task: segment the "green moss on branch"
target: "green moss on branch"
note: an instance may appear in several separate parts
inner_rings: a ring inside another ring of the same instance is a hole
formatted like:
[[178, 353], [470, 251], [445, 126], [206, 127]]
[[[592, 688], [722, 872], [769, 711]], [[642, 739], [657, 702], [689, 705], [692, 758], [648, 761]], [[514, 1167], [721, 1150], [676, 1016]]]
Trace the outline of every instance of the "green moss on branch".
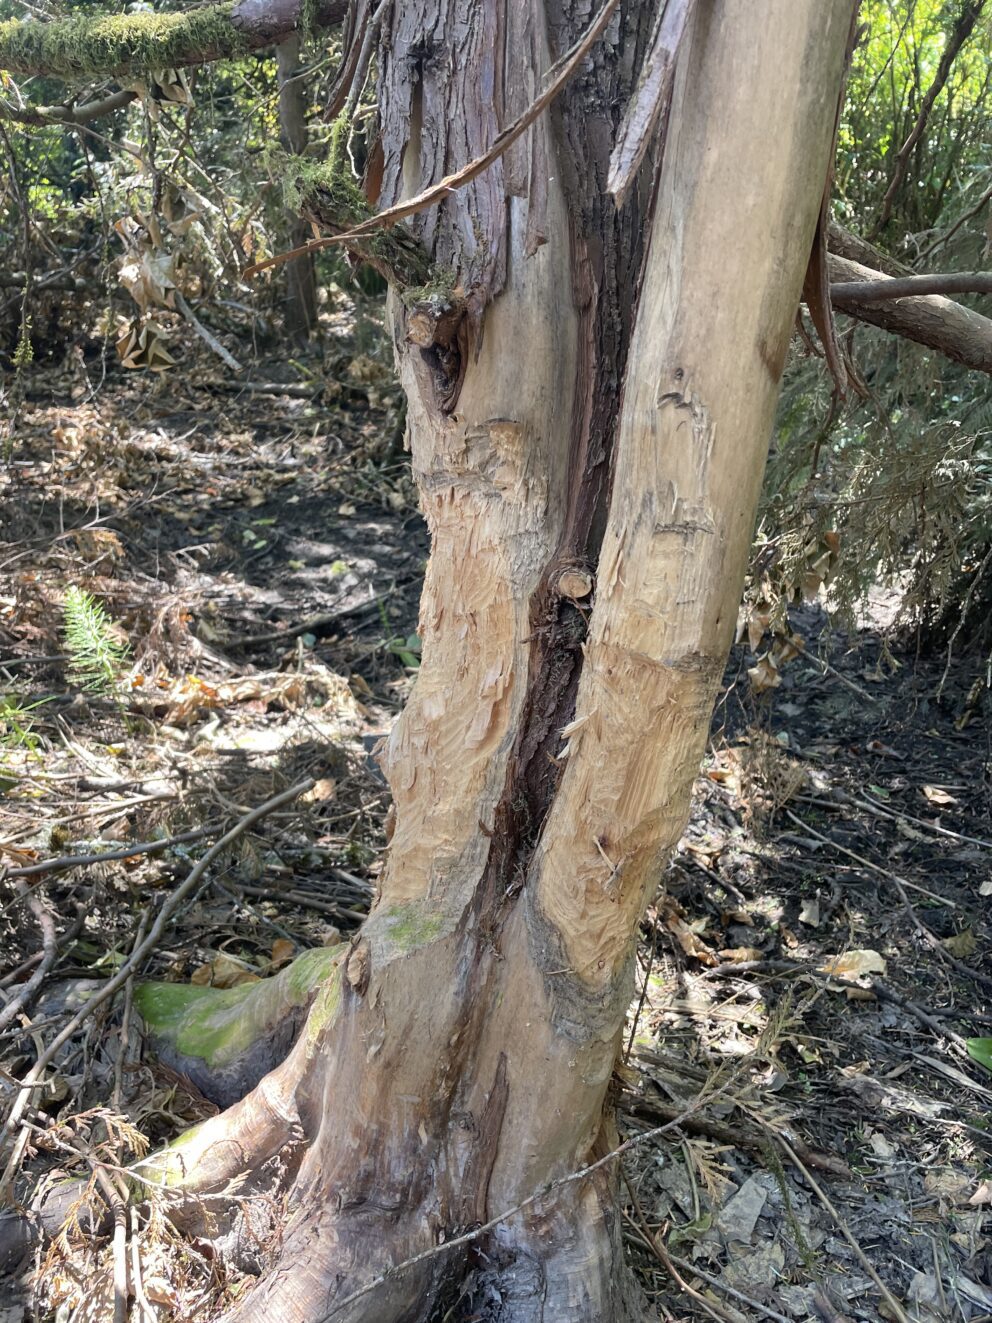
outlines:
[[[319, 948], [305, 952], [272, 978], [227, 989], [181, 984], [153, 983], [138, 985], [134, 1001], [143, 1020], [153, 1034], [169, 1042], [183, 1055], [200, 1058], [211, 1068], [228, 1065], [276, 1027], [293, 1009], [305, 1006], [323, 982], [331, 978], [347, 949], [344, 944], [331, 948]], [[328, 999], [323, 1004], [325, 1019], [328, 1013]]]
[[[330, 233], [343, 233], [375, 216], [338, 147], [336, 138], [332, 137], [332, 148], [326, 161], [295, 157], [288, 159], [284, 183], [284, 193], [288, 206]], [[399, 291], [426, 284], [432, 271], [428, 255], [406, 227], [401, 224], [379, 230], [348, 242], [345, 246], [355, 258], [371, 266]]]
[[48, 22], [10, 20], [0, 24], [0, 68], [19, 73], [40, 74], [70, 79], [104, 75], [117, 77], [152, 69], [163, 69], [240, 55], [252, 48], [252, 39], [233, 22], [234, 6], [226, 2], [178, 13], [149, 13], [76, 17]]

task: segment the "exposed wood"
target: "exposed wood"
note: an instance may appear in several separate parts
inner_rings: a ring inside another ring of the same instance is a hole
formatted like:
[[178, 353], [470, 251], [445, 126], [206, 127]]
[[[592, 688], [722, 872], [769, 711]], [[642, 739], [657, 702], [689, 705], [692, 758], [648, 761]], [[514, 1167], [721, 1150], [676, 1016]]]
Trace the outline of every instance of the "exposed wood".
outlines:
[[[992, 374], [992, 320], [941, 295], [927, 295], [882, 302], [861, 302], [849, 299], [837, 300], [837, 309], [851, 316], [927, 346], [968, 367]], [[867, 267], [831, 253], [828, 258], [831, 285], [889, 279]]]
[[[567, 730], [567, 764], [559, 795], [543, 832], [537, 860], [539, 907], [561, 944], [560, 965], [599, 998], [624, 978], [638, 917], [657, 878], [658, 863], [679, 839], [708, 729], [709, 714], [733, 630], [778, 387], [820, 203], [853, 0], [774, 0], [756, 29], [749, 0], [701, 5], [688, 58], [674, 95], [649, 260], [631, 354], [634, 371], [626, 383], [613, 494], [574, 721]], [[726, 298], [726, 265], [712, 261], [717, 253], [734, 254], [735, 294]]]
[[[643, 171], [619, 213], [604, 193], [617, 107], [627, 104], [652, 15], [639, 0], [616, 0], [603, 40], [575, 57], [590, 7], [567, 0], [490, 5], [473, 0], [406, 0], [384, 22], [377, 63], [383, 83], [383, 205], [415, 206], [420, 251], [474, 301], [477, 328], [454, 409], [439, 395], [433, 354], [445, 320], [393, 295], [389, 318], [409, 411], [411, 457], [433, 543], [421, 606], [422, 661], [411, 697], [381, 754], [397, 816], [374, 910], [322, 988], [291, 1056], [235, 1107], [192, 1130], [161, 1159], [191, 1220], [237, 1177], [241, 1203], [260, 1187], [262, 1162], [277, 1155], [290, 1182], [286, 1219], [279, 1240], [284, 1262], [233, 1308], [229, 1322], [428, 1323], [458, 1299], [467, 1316], [497, 1298], [507, 1323], [633, 1323], [644, 1315], [623, 1256], [614, 1192], [612, 1119], [604, 1109], [630, 991], [630, 959], [643, 906], [682, 827], [733, 627], [772, 416], [827, 171], [834, 114], [854, 0], [766, 0], [758, 24], [752, 0], [698, 0], [672, 91], [668, 140], [650, 222], [644, 206], [656, 183]], [[534, 113], [535, 98], [563, 78], [551, 116]], [[436, 189], [451, 174], [468, 186], [452, 196]]]

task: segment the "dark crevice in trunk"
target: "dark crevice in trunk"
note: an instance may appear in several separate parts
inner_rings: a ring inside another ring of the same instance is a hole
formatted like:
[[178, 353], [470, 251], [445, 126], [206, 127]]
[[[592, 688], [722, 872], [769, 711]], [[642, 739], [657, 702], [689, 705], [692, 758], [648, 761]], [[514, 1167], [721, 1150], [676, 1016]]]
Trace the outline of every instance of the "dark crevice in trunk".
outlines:
[[[530, 602], [530, 656], [527, 697], [503, 792], [491, 826], [492, 846], [476, 905], [483, 940], [498, 946], [498, 931], [523, 885], [531, 857], [560, 782], [559, 733], [573, 718], [590, 601], [563, 591], [563, 576], [574, 570], [584, 577], [594, 571], [600, 551], [610, 493], [613, 452], [629, 343], [636, 313], [651, 192], [651, 162], [619, 213], [606, 189], [610, 151], [650, 35], [651, 14], [630, 0], [621, 6], [616, 36], [599, 42], [551, 109], [557, 155], [571, 216], [572, 294], [579, 312], [579, 368], [574, 393], [565, 526], [557, 549]], [[551, 0], [546, 8], [553, 57], [572, 46], [589, 20], [585, 7], [574, 0]]]

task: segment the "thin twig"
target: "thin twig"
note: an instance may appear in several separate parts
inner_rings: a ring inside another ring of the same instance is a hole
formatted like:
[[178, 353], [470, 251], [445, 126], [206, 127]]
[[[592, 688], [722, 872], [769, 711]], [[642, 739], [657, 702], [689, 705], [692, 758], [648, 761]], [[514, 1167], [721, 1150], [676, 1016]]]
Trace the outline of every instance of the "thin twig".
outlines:
[[874, 703], [878, 701], [876, 696], [844, 675], [836, 668], [822, 658], [810, 653], [796, 635], [792, 635], [787, 640], [788, 644], [796, 649], [805, 659], [822, 668], [825, 673], [829, 673], [854, 692], [869, 702]]
[[[13, 1021], [16, 1015], [23, 1012], [31, 1003], [35, 995], [54, 964], [60, 948], [73, 941], [82, 929], [85, 918], [85, 911], [81, 905], [74, 920], [63, 936], [50, 946], [43, 926], [43, 949], [37, 958], [39, 966], [33, 975], [21, 986], [0, 1013], [0, 1032]], [[40, 898], [32, 897], [38, 904], [42, 904]]]
[[179, 290], [175, 289], [172, 291], [176, 308], [208, 347], [234, 372], [242, 372], [242, 366], [221, 343], [199, 320]]
[[[128, 978], [125, 987], [125, 1000], [122, 1015], [120, 1033], [114, 1068], [114, 1079], [112, 1102], [115, 1109], [120, 1110], [125, 1057], [130, 1045], [130, 1022], [133, 999], [133, 970], [132, 976]], [[150, 910], [146, 907], [141, 913], [131, 950], [141, 945], [146, 929]]]
[[22, 880], [17, 883], [17, 890], [26, 901], [41, 930], [42, 940], [42, 956], [38, 969], [14, 995], [0, 1011], [0, 1031], [10, 1024], [40, 986], [57, 958], [58, 948], [54, 918], [42, 899], [38, 896]]
[[708, 1274], [697, 1265], [691, 1264], [678, 1256], [669, 1253], [670, 1262], [684, 1271], [698, 1277], [712, 1288], [774, 1320], [778, 1323], [793, 1323], [782, 1315], [756, 1299], [747, 1295], [723, 1281]]
[[[646, 1224], [642, 1225], [623, 1210], [623, 1217], [638, 1233], [638, 1239], [649, 1251], [655, 1255], [684, 1294], [690, 1297], [707, 1314], [723, 1323], [737, 1323], [736, 1317], [717, 1302], [708, 1299], [683, 1278], [672, 1262], [659, 1236], [652, 1233]], [[628, 1187], [636, 1208], [640, 1208], [629, 1182]]]
[[212, 834], [219, 824], [213, 823], [199, 829], [170, 837], [133, 844], [109, 852], [55, 857], [49, 860], [9, 870], [7, 874], [8, 878], [20, 878], [82, 866], [87, 866], [129, 858], [134, 855], [156, 852], [170, 848], [175, 845], [190, 843]]
[[368, 23], [363, 37], [356, 66], [344, 110], [345, 117], [349, 121], [353, 118], [366, 84], [372, 53], [372, 48], [387, 9], [394, 0], [381, 0]]
[[828, 1197], [781, 1133], [769, 1128], [769, 1134], [783, 1149], [803, 1175], [810, 1187], [832, 1218], [835, 1224], [853, 1251], [866, 1272], [878, 1288], [892, 1315], [900, 1323], [909, 1323], [906, 1313], [900, 1304], [876, 1272], [871, 1263]]
[[815, 838], [820, 840], [839, 852], [854, 860], [860, 865], [887, 879], [901, 890], [905, 888], [914, 891], [947, 908], [956, 909], [955, 903], [934, 893], [919, 885], [899, 877], [891, 871], [833, 840], [800, 818], [786, 807], [784, 811], [789, 819]]
[[959, 229], [982, 210], [992, 197], [992, 186], [989, 186], [981, 196], [976, 204], [962, 215], [944, 234], [940, 236], [927, 248], [919, 254], [919, 261], [925, 260], [939, 247], [946, 243]]
[[912, 823], [938, 835], [965, 843], [972, 844], [992, 851], [992, 841], [963, 834], [901, 811], [895, 812], [866, 797], [854, 796], [854, 802], [867, 809], [881, 818]]
[[[136, 946], [116, 974], [94, 993], [41, 1054], [20, 1085], [21, 1092], [14, 1102], [0, 1135], [0, 1139], [13, 1133], [34, 1090], [42, 1086], [41, 1077], [60, 1049], [87, 1019], [122, 987], [164, 934], [169, 920], [180, 905], [195, 889], [209, 865], [231, 844], [256, 823], [275, 810], [291, 802], [313, 787], [314, 779], [307, 778], [256, 807], [242, 818], [211, 847], [194, 866], [185, 880], [163, 903], [147, 936]], [[0, 1202], [9, 1197], [20, 1154], [16, 1145], [0, 1181]]]
[[889, 880], [896, 891], [907, 915], [919, 934], [940, 959], [966, 977], [992, 988], [992, 978], [967, 964], [951, 954], [934, 934], [920, 919], [907, 894], [906, 889], [912, 889], [945, 906], [956, 908], [952, 903], [916, 885], [877, 865], [827, 837], [786, 809], [786, 813], [794, 822], [838, 851], [845, 854]]

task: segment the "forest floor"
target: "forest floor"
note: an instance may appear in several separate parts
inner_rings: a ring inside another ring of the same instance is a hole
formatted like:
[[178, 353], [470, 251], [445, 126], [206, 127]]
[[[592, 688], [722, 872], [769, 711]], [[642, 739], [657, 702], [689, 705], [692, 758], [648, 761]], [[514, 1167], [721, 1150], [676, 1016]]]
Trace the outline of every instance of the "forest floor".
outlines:
[[[111, 372], [96, 390], [92, 366], [30, 370], [16, 450], [0, 478], [0, 1085], [6, 1111], [18, 1082], [77, 1007], [81, 990], [120, 971], [207, 846], [248, 810], [308, 776], [315, 786], [244, 834], [184, 895], [139, 977], [230, 985], [269, 974], [299, 951], [353, 932], [368, 906], [383, 855], [387, 790], [370, 752], [399, 709], [415, 673], [417, 603], [427, 541], [398, 439], [396, 390], [374, 356], [341, 361], [311, 387], [296, 373], [292, 396], [228, 386], [211, 367], [156, 378]], [[992, 1074], [969, 1053], [965, 1040], [992, 1035], [992, 787], [988, 721], [967, 706], [975, 659], [954, 661], [938, 701], [944, 660], [903, 651], [874, 633], [827, 632], [823, 614], [807, 608], [798, 623], [810, 653], [787, 666], [780, 689], [756, 699], [749, 694], [744, 651], [733, 655], [687, 831], [644, 924], [626, 1060], [615, 1080], [621, 1136], [637, 1140], [624, 1155], [628, 1247], [660, 1318], [970, 1320], [992, 1318]], [[215, 1109], [194, 1085], [144, 1053], [129, 988], [84, 1021], [56, 1057], [49, 1085], [19, 1130], [20, 1195], [56, 1174], [80, 1174], [167, 1141]], [[202, 1317], [196, 1306], [235, 1288], [194, 1244], [178, 1251], [147, 1226], [136, 1237], [146, 1296], [155, 1317]], [[113, 619], [132, 679], [123, 695], [81, 691], [65, 636], [64, 594], [71, 585], [94, 594]], [[92, 1290], [58, 1252], [46, 1262], [45, 1298], [51, 1310]], [[24, 1313], [0, 1288], [0, 1323], [15, 1323]], [[91, 1260], [94, 1275], [110, 1273], [106, 1245]]]

